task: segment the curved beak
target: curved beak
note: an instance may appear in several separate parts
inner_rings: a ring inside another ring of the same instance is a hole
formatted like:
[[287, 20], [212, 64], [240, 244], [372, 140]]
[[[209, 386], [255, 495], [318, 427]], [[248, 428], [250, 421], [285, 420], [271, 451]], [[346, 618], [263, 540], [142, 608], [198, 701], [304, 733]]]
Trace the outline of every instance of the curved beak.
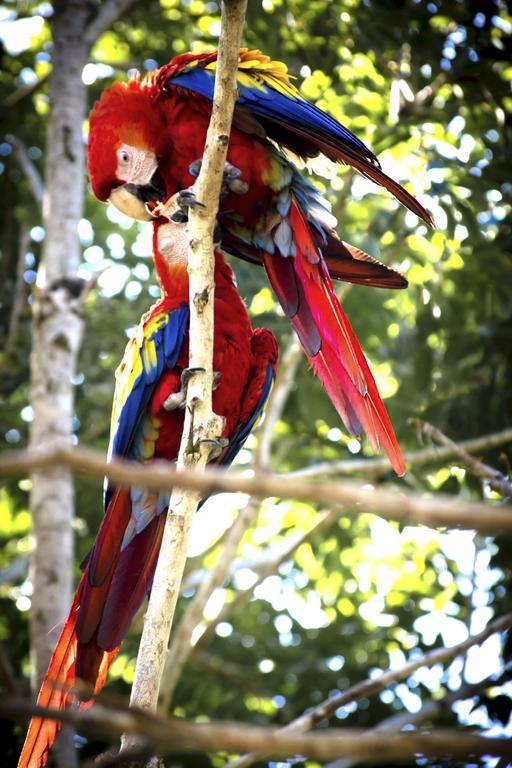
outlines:
[[146, 204], [150, 202], [163, 202], [167, 196], [165, 185], [158, 169], [154, 173], [149, 183], [145, 185], [138, 185], [131, 183], [126, 183], [112, 190], [109, 200], [116, 208], [126, 215], [133, 219], [141, 221], [150, 221], [154, 218], [148, 210]]

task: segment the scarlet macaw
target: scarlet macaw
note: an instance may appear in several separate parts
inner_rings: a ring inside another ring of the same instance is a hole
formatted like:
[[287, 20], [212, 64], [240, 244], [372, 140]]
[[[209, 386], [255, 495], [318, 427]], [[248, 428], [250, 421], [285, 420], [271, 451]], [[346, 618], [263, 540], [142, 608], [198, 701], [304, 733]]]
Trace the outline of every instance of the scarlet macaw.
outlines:
[[[322, 153], [333, 160], [351, 165], [364, 175], [390, 190], [401, 202], [431, 225], [433, 220], [417, 200], [382, 171], [374, 154], [346, 128], [302, 98], [290, 80], [284, 64], [272, 61], [258, 51], [239, 50], [238, 93], [228, 151], [228, 161], [239, 170], [248, 190], [243, 196], [229, 191], [220, 204], [219, 220], [223, 249], [237, 256], [264, 266], [274, 291], [298, 335], [311, 364], [348, 429], [355, 436], [364, 429], [375, 451], [381, 442], [397, 474], [404, 474], [405, 464], [386, 411], [362, 351], [336, 295], [329, 274], [334, 278], [372, 286], [401, 288], [408, 284], [403, 276], [338, 238], [329, 205], [283, 152], [307, 159]], [[209, 54], [183, 54], [142, 80], [133, 77], [127, 84], [117, 82], [106, 90], [91, 112], [88, 154], [88, 164], [93, 191], [100, 200], [112, 202], [134, 218], [149, 219], [146, 202], [165, 198], [192, 184], [203, 149], [210, 115], [217, 56], [215, 51]]]
[[[170, 494], [150, 492], [142, 488], [123, 489], [108, 487], [105, 494], [105, 515], [93, 548], [89, 555], [67, 620], [57, 644], [38, 698], [38, 705], [63, 709], [67, 706], [69, 696], [62, 688], [80, 679], [90, 684], [96, 694], [103, 686], [109, 669], [136, 611], [150, 590], [158, 556]], [[183, 411], [176, 407], [181, 398], [181, 377], [188, 364], [188, 296], [187, 243], [184, 226], [160, 219], [155, 228], [153, 254], [163, 296], [142, 318], [135, 334], [129, 342], [117, 372], [111, 426], [110, 455], [148, 463], [156, 459], [176, 460], [183, 427]], [[276, 342], [271, 332], [261, 328], [252, 330], [246, 309], [236, 289], [232, 271], [217, 250], [215, 256], [214, 352], [213, 363], [217, 381], [213, 396], [213, 410], [225, 419], [224, 440], [219, 441], [222, 451], [215, 462], [229, 465], [249, 434], [264, 406], [274, 378], [278, 355]], [[44, 765], [57, 731], [56, 722], [35, 718], [31, 721], [18, 768], [38, 768]]]

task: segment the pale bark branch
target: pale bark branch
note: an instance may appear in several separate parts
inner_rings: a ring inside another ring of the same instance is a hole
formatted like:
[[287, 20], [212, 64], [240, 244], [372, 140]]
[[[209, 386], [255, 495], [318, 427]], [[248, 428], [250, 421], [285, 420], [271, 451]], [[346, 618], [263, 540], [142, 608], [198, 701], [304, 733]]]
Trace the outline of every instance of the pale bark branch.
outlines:
[[[190, 236], [188, 259], [190, 316], [189, 335], [189, 368], [195, 372], [188, 383], [184, 427], [177, 464], [177, 471], [188, 470], [195, 478], [203, 471], [210, 456], [213, 441], [223, 432], [222, 420], [212, 412], [214, 307], [214, 256], [213, 237], [236, 94], [236, 81], [240, 42], [245, 15], [246, 0], [222, 2], [222, 21], [212, 114], [207, 134], [203, 162], [195, 187], [195, 195], [204, 205], [194, 207], [190, 212], [188, 230]], [[176, 488], [172, 494], [140, 645], [131, 697], [131, 705], [151, 710], [156, 710], [169, 637], [187, 554], [190, 525], [200, 497], [199, 488]], [[123, 741], [123, 749], [133, 746], [133, 740], [128, 738]]]
[[230, 530], [218, 554], [215, 564], [205, 575], [199, 585], [194, 598], [190, 601], [173, 637], [171, 646], [165, 665], [159, 699], [159, 706], [162, 712], [168, 711], [175, 688], [192, 650], [192, 637], [194, 630], [201, 620], [207, 601], [216, 588], [222, 584], [234, 558], [241, 539], [246, 531], [251, 525], [259, 510], [259, 504], [250, 500], [245, 508], [241, 510]]
[[467, 502], [440, 494], [432, 498], [424, 497], [417, 493], [374, 488], [347, 481], [332, 481], [316, 482], [282, 474], [260, 473], [249, 476], [244, 473], [227, 473], [221, 469], [209, 468], [202, 474], [181, 470], [162, 462], [154, 462], [149, 466], [130, 461], [117, 459], [107, 463], [99, 451], [82, 448], [72, 448], [61, 444], [30, 450], [5, 453], [0, 460], [0, 476], [21, 475], [57, 465], [67, 466], [82, 474], [100, 478], [105, 476], [118, 486], [140, 485], [152, 490], [170, 490], [176, 486], [196, 491], [203, 496], [217, 491], [243, 493], [264, 498], [272, 496], [311, 500], [330, 507], [342, 505], [346, 514], [357, 514], [362, 510], [405, 523], [437, 527], [465, 528], [495, 533], [512, 530], [512, 505], [478, 502]]
[[[369, 678], [324, 701], [279, 730], [280, 733], [301, 733], [309, 730], [330, 717], [341, 707], [379, 692], [393, 683], [406, 679], [419, 668], [449, 661], [461, 654], [466, 653], [469, 648], [482, 643], [491, 635], [508, 629], [512, 624], [512, 613], [508, 613], [494, 620], [480, 633], [470, 636], [464, 641], [449, 648], [440, 648], [427, 653], [423, 656], [410, 662], [398, 669], [385, 672], [377, 678]], [[242, 756], [229, 762], [224, 768], [248, 768], [254, 761], [268, 755], [268, 751], [258, 753], [254, 752]]]
[[[352, 475], [359, 472], [369, 478], [373, 478], [389, 471], [390, 467], [386, 456], [368, 459], [352, 459], [328, 462], [314, 465], [289, 473], [289, 476], [301, 478], [308, 477], [338, 475]], [[512, 442], [512, 429], [506, 429], [500, 432], [466, 440], [457, 444], [457, 450], [462, 450], [469, 454], [482, 451]], [[452, 446], [434, 447], [404, 453], [404, 459], [409, 467], [440, 462], [458, 455]]]
[[[185, 665], [193, 650], [191, 640], [193, 632], [200, 622], [206, 603], [215, 589], [223, 583], [229, 571], [240, 542], [246, 530], [251, 526], [259, 511], [259, 504], [251, 499], [240, 513], [228, 533], [218, 554], [216, 563], [201, 582], [195, 596], [188, 606], [173, 637], [172, 644], [165, 665], [159, 699], [159, 707], [164, 713], [169, 708], [172, 696]], [[296, 336], [291, 336], [284, 353], [281, 358], [277, 378], [267, 405], [263, 424], [258, 435], [258, 444], [254, 459], [254, 467], [265, 468], [269, 466], [272, 431], [284, 408], [302, 352]]]
[[440, 430], [432, 425], [421, 420], [415, 420], [420, 432], [452, 451], [453, 454], [462, 460], [472, 474], [489, 481], [490, 488], [501, 495], [508, 498], [512, 496], [512, 481], [506, 477], [503, 473], [471, 456], [463, 446], [453, 441]]
[[112, 710], [99, 701], [91, 708], [84, 710], [71, 709], [60, 711], [31, 706], [20, 700], [4, 700], [0, 705], [0, 714], [11, 718], [29, 715], [58, 717], [60, 721], [72, 723], [97, 736], [114, 737], [123, 731], [136, 734], [152, 743], [155, 749], [163, 753], [184, 749], [194, 749], [206, 752], [239, 752], [247, 747], [256, 752], [264, 751], [276, 758], [288, 758], [300, 755], [322, 762], [346, 756], [356, 756], [361, 760], [377, 764], [381, 762], [409, 762], [419, 754], [429, 757], [467, 758], [471, 756], [490, 755], [512, 758], [512, 741], [507, 738], [487, 738], [475, 733], [441, 729], [431, 732], [417, 732], [392, 734], [376, 733], [355, 729], [325, 729], [320, 733], [303, 734], [285, 733], [273, 727], [259, 727], [236, 722], [191, 723], [177, 718], [163, 718], [141, 710], [116, 707]]

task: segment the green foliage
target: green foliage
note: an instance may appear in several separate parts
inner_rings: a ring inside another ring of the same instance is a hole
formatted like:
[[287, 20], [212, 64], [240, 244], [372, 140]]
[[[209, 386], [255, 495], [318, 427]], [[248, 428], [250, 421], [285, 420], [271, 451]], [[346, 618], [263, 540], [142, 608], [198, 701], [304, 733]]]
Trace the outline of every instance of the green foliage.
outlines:
[[[245, 43], [287, 63], [304, 95], [345, 123], [377, 152], [386, 171], [408, 185], [435, 215], [438, 230], [430, 232], [381, 190], [343, 168], [317, 180], [332, 201], [342, 237], [407, 273], [409, 289], [396, 293], [353, 287], [343, 303], [377, 376], [398, 435], [405, 449], [418, 447], [410, 418], [427, 418], [456, 440], [484, 434], [511, 425], [512, 369], [510, 161], [510, 9], [505, 1], [402, 0], [391, 5], [383, 0], [264, 0], [249, 3]], [[510, 541], [419, 530], [386, 523], [367, 513], [337, 521], [303, 544], [196, 653], [180, 681], [172, 711], [193, 718], [222, 718], [283, 724], [329, 695], [379, 670], [402, 664], [420, 650], [463, 638], [468, 625], [475, 631], [507, 604], [511, 556]], [[86, 306], [86, 334], [76, 381], [76, 440], [106, 449], [114, 373], [129, 330], [157, 295], [146, 226], [123, 221], [89, 195], [80, 232], [83, 248], [82, 277], [106, 267]], [[0, 145], [2, 208], [0, 339], [5, 342], [17, 295], [16, 278], [22, 227], [29, 226], [32, 238], [24, 259], [23, 302], [16, 342], [8, 359], [0, 353], [0, 411], [2, 450], [26, 445], [29, 420], [30, 299], [43, 235], [39, 208], [7, 138]], [[90, 106], [112, 78], [124, 78], [128, 68], [148, 70], [187, 50], [207, 50], [216, 44], [220, 19], [217, 2], [152, 0], [138, 5], [97, 41], [85, 72]], [[29, 548], [28, 479], [7, 484], [0, 494], [0, 642], [28, 691], [27, 609], [31, 599], [25, 559]], [[280, 472], [350, 456], [359, 447], [342, 434], [339, 419], [304, 362], [274, 437], [273, 465]], [[49, 22], [43, 21], [19, 52], [5, 45], [0, 73], [0, 94], [12, 104], [2, 112], [6, 131], [22, 139], [35, 166], [44, 173], [45, 122], [49, 107], [45, 78], [52, 67]], [[267, 501], [255, 526], [246, 535], [239, 555], [246, 564], [214, 597], [210, 611], [233, 598], [253, 576], [250, 563], [291, 534], [305, 532], [320, 511], [306, 504]], [[460, 685], [462, 664], [455, 662], [445, 671], [440, 666], [337, 712], [332, 722], [366, 727]], [[260, 270], [236, 261], [237, 278], [256, 325], [267, 325], [283, 340], [290, 332]], [[441, 491], [468, 499], [483, 496], [482, 484], [454, 465], [413, 468], [402, 485], [429, 493]], [[77, 478], [77, 564], [91, 546], [101, 517], [101, 488]], [[126, 695], [132, 679], [140, 621], [134, 625], [112, 670], [112, 688]], [[50, 6], [26, 1], [18, 18], [12, 2], [2, 6], [12, 34], [25, 19], [47, 12]], [[446, 715], [443, 722], [488, 724], [481, 707], [474, 716], [464, 706]], [[172, 765], [223, 765], [221, 758], [176, 757]], [[485, 461], [506, 470], [510, 459], [499, 448], [486, 452]], [[482, 658], [494, 657], [494, 669], [500, 669], [496, 642]], [[192, 586], [179, 608], [181, 613], [195, 590]], [[212, 504], [212, 516], [221, 515], [220, 505]], [[83, 752], [96, 752], [101, 745], [91, 744]], [[391, 470], [380, 481], [393, 480]]]

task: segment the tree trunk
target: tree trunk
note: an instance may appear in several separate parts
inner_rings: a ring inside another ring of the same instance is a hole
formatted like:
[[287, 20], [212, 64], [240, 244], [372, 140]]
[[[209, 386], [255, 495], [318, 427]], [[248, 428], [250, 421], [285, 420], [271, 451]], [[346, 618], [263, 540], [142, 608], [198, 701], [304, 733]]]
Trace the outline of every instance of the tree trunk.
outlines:
[[[82, 38], [88, 11], [87, 2], [55, 3], [53, 64], [50, 82], [50, 113], [47, 138], [46, 191], [43, 207], [43, 218], [46, 234], [33, 302], [33, 342], [31, 360], [31, 401], [33, 412], [31, 447], [53, 441], [71, 442], [74, 403], [73, 381], [83, 325], [80, 309], [80, 294], [83, 283], [76, 278], [80, 257], [77, 227], [83, 211], [84, 155], [82, 128], [85, 110], [85, 88], [81, 76], [88, 52]], [[61, 623], [69, 609], [72, 587], [74, 493], [72, 476], [67, 468], [57, 467], [32, 474], [31, 506], [33, 518], [34, 549], [32, 555], [31, 575], [34, 588], [34, 597], [31, 621], [31, 649], [33, 661], [33, 686], [39, 687], [50, 658]]]

